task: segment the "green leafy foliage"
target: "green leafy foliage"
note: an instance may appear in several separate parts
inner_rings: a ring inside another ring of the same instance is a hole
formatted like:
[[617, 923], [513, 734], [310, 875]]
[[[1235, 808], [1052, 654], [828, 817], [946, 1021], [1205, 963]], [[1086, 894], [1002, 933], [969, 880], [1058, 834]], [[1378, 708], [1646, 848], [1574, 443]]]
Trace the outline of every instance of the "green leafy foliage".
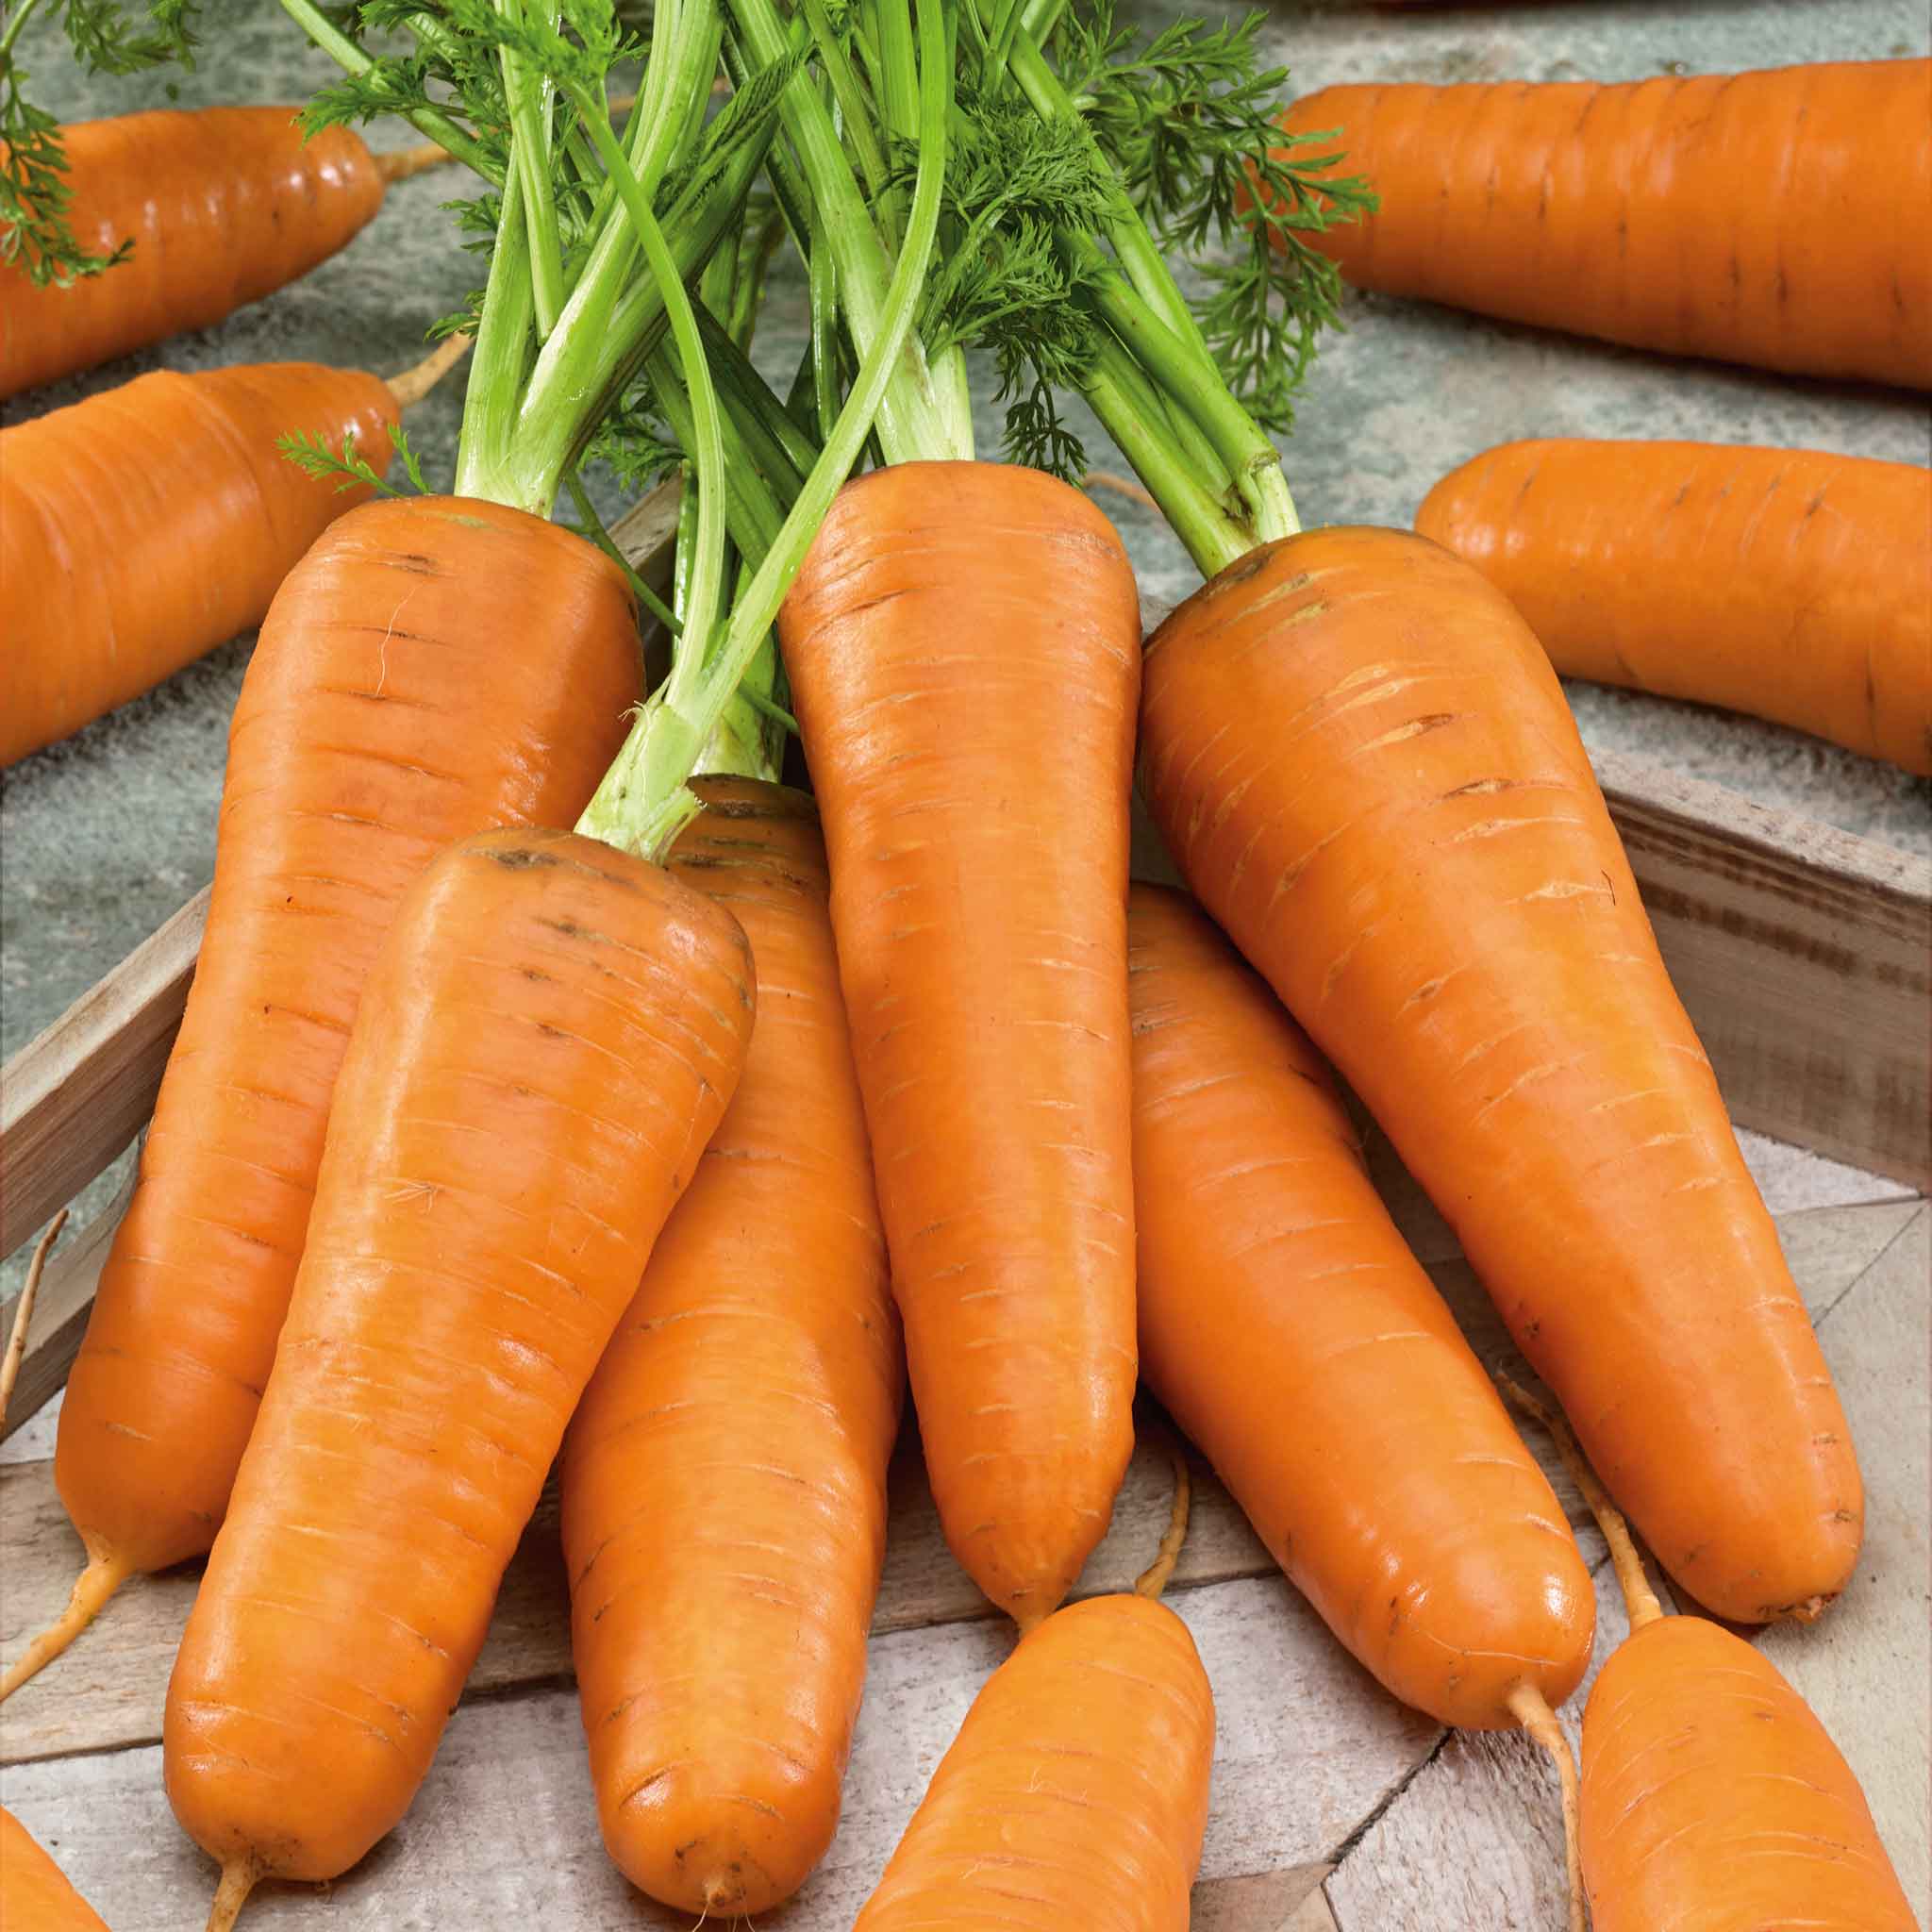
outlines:
[[[339, 448], [331, 448], [319, 435], [306, 431], [291, 432], [277, 439], [278, 451], [307, 474], [319, 479], [334, 479], [338, 492], [362, 485], [384, 496], [399, 496], [408, 493], [391, 483], [359, 452], [353, 430], [346, 432]], [[390, 425], [389, 433], [395, 457], [415, 494], [430, 493], [417, 456], [400, 424]]]
[[[1145, 42], [1136, 30], [1114, 27], [1111, 0], [1097, 1], [1062, 18], [1054, 47], [1062, 80], [1158, 242], [1185, 258], [1207, 289], [1192, 305], [1211, 352], [1237, 397], [1262, 426], [1286, 431], [1292, 420], [1292, 402], [1324, 328], [1339, 326], [1339, 277], [1333, 264], [1307, 242], [1305, 235], [1372, 211], [1375, 202], [1364, 181], [1329, 173], [1338, 158], [1277, 125], [1289, 77], [1286, 68], [1261, 68], [1257, 42], [1267, 16], [1257, 11], [1230, 25], [1183, 18]], [[1271, 211], [1268, 223], [1253, 219], [1256, 200]]]
[[[132, 244], [125, 241], [106, 253], [91, 251], [75, 233], [68, 217], [74, 201], [66, 153], [57, 118], [27, 98], [28, 74], [19, 65], [16, 39], [40, 0], [19, 0], [0, 30], [0, 264], [24, 271], [37, 286], [66, 283], [110, 269], [127, 258]], [[136, 14], [121, 0], [59, 0], [56, 16], [76, 60], [88, 73], [125, 75], [170, 61], [192, 65], [194, 0], [152, 0], [146, 14]]]

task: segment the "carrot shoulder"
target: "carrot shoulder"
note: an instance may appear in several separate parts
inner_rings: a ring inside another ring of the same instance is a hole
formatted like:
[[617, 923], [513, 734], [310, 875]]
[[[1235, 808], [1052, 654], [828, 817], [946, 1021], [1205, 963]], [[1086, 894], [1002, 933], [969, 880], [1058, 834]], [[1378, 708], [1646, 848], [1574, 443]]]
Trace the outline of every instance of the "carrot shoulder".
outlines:
[[1707, 357], [1799, 374], [1932, 387], [1932, 252], [1924, 243], [1924, 210], [1932, 205], [1932, 60], [1894, 59], [1807, 65], [1726, 75], [1664, 76], [1609, 86], [1592, 82], [1343, 86], [1304, 96], [1283, 117], [1290, 133], [1320, 133], [1346, 175], [1365, 175], [1381, 200], [1374, 216], [1310, 237], [1358, 285], [1669, 353]]
[[1512, 601], [1562, 674], [1752, 713], [1932, 776], [1932, 473], [1922, 466], [1806, 451], [1682, 442], [1548, 439], [1507, 443], [1485, 452], [1438, 482], [1417, 511], [1416, 529], [1473, 562]]
[[955, 461], [901, 463], [846, 486], [819, 533], [781, 617], [781, 643], [825, 826], [839, 959], [927, 1466], [950, 1547], [989, 1597], [1027, 1624], [1058, 1604], [1104, 1531], [1131, 1447], [1135, 1359], [1124, 918], [1139, 608], [1129, 564], [1111, 525], [1079, 493], [1034, 470]]
[[756, 959], [758, 1018], [740, 1084], [572, 1421], [561, 1466], [562, 1533], [573, 1605], [573, 1650], [605, 1843], [621, 1870], [656, 1900], [724, 1922], [766, 1911], [791, 1894], [822, 1857], [836, 1827], [885, 1541], [886, 1475], [898, 1424], [905, 1368], [827, 911], [828, 880], [814, 808], [804, 795], [746, 779], [701, 778], [693, 786], [706, 809], [674, 847], [669, 871], [737, 916]]
[[260, 624], [282, 580], [328, 524], [370, 495], [365, 486], [339, 492], [332, 482], [306, 475], [277, 451], [279, 435], [304, 430], [338, 449], [348, 435], [378, 474], [387, 468], [396, 405], [385, 382], [373, 375], [291, 362], [192, 373], [156, 371], [116, 389], [0, 432], [0, 576], [11, 589], [0, 625], [0, 765], [10, 764], [137, 696], [211, 648]]
[[1522, 619], [1475, 572], [1425, 540], [1391, 531], [1332, 527], [1269, 544], [1223, 573], [1174, 614], [1149, 644], [1142, 727], [1144, 777], [1157, 820], [1195, 893], [1355, 1088], [1450, 1222], [1524, 1352], [1558, 1395], [1593, 1459], [1674, 1576], [1710, 1607], [1740, 1622], [1814, 1616], [1849, 1581], [1862, 1532], [1862, 1491], [1845, 1421], [1773, 1225], [1740, 1157], [1707, 1062], [1662, 966], [1629, 869], [1553, 672]]
[[493, 824], [558, 824], [581, 809], [620, 737], [641, 674], [628, 589], [616, 567], [575, 536], [513, 509], [428, 497], [367, 505], [334, 524], [281, 589], [253, 656], [232, 724], [207, 939], [143, 1150], [138, 1186], [109, 1254], [60, 1416], [55, 1479], [90, 1557], [68, 1614], [8, 1670], [7, 1692], [59, 1652], [127, 1574], [164, 1568], [209, 1548], [252, 1426], [300, 1260], [335, 1080], [366, 976], [406, 889], [444, 841]]
[[1205, 1451], [1277, 1560], [1351, 1652], [1398, 1697], [1451, 1725], [1513, 1729], [1523, 1721], [1512, 1700], [1526, 1688], [1551, 1707], [1570, 1696], [1590, 1662], [1595, 1596], [1560, 1507], [1436, 1290], [1395, 1229], [1368, 1177], [1328, 1069], [1266, 989], [1183, 895], [1138, 884], [1129, 904], [1129, 967], [1134, 1033], [1139, 1311], [1143, 1374], [1178, 1424]]
[[61, 286], [35, 287], [23, 269], [0, 263], [0, 399], [187, 330], [206, 327], [302, 275], [344, 246], [374, 217], [383, 199], [383, 177], [375, 158], [353, 129], [330, 127], [305, 142], [291, 107], [233, 107], [145, 112], [74, 125], [63, 130], [73, 198], [66, 217], [80, 246], [101, 256], [131, 243], [129, 258], [108, 271]]
[[483, 1640], [496, 1591], [576, 1403], [736, 1083], [753, 1017], [748, 949], [731, 916], [652, 866], [575, 834], [517, 830], [483, 834], [450, 846], [412, 886], [369, 978], [337, 1091], [300, 1272], [258, 1420], [171, 1677], [164, 1726], [164, 1774], [176, 1817], [224, 1868], [219, 1925], [262, 1876], [323, 1880], [343, 1872], [404, 1815]]

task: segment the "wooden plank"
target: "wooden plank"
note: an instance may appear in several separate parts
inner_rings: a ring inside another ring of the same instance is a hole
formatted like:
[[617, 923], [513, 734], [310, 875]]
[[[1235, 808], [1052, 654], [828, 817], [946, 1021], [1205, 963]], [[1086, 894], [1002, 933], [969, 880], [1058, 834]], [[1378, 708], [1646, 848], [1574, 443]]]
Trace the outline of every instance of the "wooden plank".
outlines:
[[[98, 1276], [132, 1191], [134, 1175], [130, 1174], [109, 1208], [77, 1235], [65, 1236], [48, 1261], [35, 1307], [16, 1385], [6, 1417], [0, 1421], [0, 1441], [4, 1441], [34, 1415], [63, 1385], [85, 1331]], [[0, 1305], [0, 1338], [11, 1333], [18, 1295]]]
[[[74, 1751], [125, 1748], [157, 1740], [167, 1677], [199, 1575], [196, 1565], [133, 1582], [70, 1654], [0, 1707], [0, 1763], [14, 1764]], [[509, 1571], [472, 1689], [478, 1695], [564, 1680], [569, 1674], [567, 1598], [557, 1541], [555, 1495], [548, 1492]], [[0, 1595], [0, 1660], [9, 1660], [63, 1605], [79, 1559], [79, 1545], [53, 1490], [50, 1463], [0, 1466], [0, 1547], [8, 1552], [7, 1588]], [[883, 1633], [991, 1614], [946, 1549], [925, 1484], [915, 1439], [908, 1430], [893, 1467], [888, 1552], [874, 1630]], [[1815, 1314], [1829, 1308], [1920, 1209], [1910, 1202], [1794, 1214], [1779, 1223], [1789, 1259]], [[1138, 1449], [1107, 1538], [1080, 1580], [1084, 1595], [1124, 1588], [1144, 1564], [1167, 1519], [1170, 1475], [1159, 1451]], [[1194, 1516], [1174, 1587], [1178, 1591], [1272, 1573], [1270, 1559], [1220, 1484], [1198, 1464]], [[1434, 1263], [1430, 1271], [1482, 1360], [1526, 1374], [1487, 1297], [1465, 1262]], [[1589, 1549], [1596, 1548], [1586, 1513], [1539, 1436], [1530, 1439]]]
[[[1924, 1530], [1932, 1390], [1925, 1347], [1924, 1290], [1932, 1255], [1932, 1210], [1922, 1201], [1890, 1212], [1890, 1234], [1820, 1314], [1820, 1336], [1861, 1447], [1868, 1490], [1866, 1547], [1853, 1589], [1816, 1628], [1783, 1627], [1763, 1637], [1764, 1647], [1817, 1708], [1859, 1776], [1899, 1873], [1924, 1915], [1931, 1905], [1925, 1792], [1932, 1779], [1923, 1692], [1932, 1657], [1924, 1612], [1932, 1577]], [[1341, 1932], [1432, 1932], [1444, 1924], [1546, 1929], [1563, 1924], [1562, 1850], [1549, 1771], [1538, 1750], [1518, 1735], [1456, 1734], [1342, 1859], [1326, 1889]], [[1591, 1674], [1563, 1714], [1574, 1745], [1590, 1684], [1629, 1626], [1608, 1569], [1598, 1565], [1599, 1624]], [[1844, 1260], [1868, 1253], [1862, 1234]]]
[[205, 889], [0, 1070], [0, 1257], [23, 1244], [127, 1146], [147, 1120], [184, 1007], [205, 922], [208, 892]]
[[[1295, 1918], [1274, 1914], [1269, 1887], [1248, 1884], [1258, 1874], [1290, 1874], [1274, 1895], [1318, 1878], [1331, 1853], [1435, 1747], [1436, 1728], [1393, 1703], [1340, 1652], [1277, 1576], [1227, 1582], [1186, 1592], [1176, 1601], [1221, 1695], [1210, 1820], [1196, 1894], [1197, 1924], [1223, 1932], [1303, 1932]], [[453, 1717], [439, 1757], [408, 1820], [353, 1873], [331, 1888], [325, 1913], [332, 1932], [393, 1932], [398, 1925], [558, 1926], [576, 1932], [690, 1932], [691, 1918], [651, 1907], [627, 1889], [600, 1851], [575, 1695], [553, 1688], [517, 1699], [467, 1702]], [[874, 1638], [865, 1703], [846, 1783], [845, 1819], [824, 1863], [792, 1906], [759, 1920], [774, 1932], [846, 1932], [980, 1684], [1010, 1645], [1009, 1625], [988, 1622], [902, 1631]], [[154, 1932], [195, 1932], [206, 1913], [212, 1871], [168, 1813], [158, 1747], [21, 1765], [8, 1773], [6, 1803], [58, 1857], [108, 1924]], [[262, 1932], [316, 1925], [323, 1911], [311, 1888], [267, 1887], [249, 1904], [247, 1923]]]
[[1742, 1124], [1924, 1189], [1932, 1185], [1932, 863], [1612, 752], [1593, 758], [1673, 978], [1712, 1060], [1733, 1117]]

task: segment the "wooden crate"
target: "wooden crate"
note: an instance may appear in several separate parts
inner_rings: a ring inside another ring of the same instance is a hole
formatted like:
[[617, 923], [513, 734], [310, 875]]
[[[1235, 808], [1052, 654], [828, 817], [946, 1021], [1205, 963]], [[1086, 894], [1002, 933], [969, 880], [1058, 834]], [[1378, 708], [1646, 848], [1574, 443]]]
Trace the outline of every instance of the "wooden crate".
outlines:
[[[1886, 1198], [1780, 1215], [1780, 1229], [1814, 1317], [1838, 1319], [1856, 1286], [1890, 1354], [1901, 1307], [1923, 1358], [1928, 1127], [1932, 1077], [1932, 868], [1896, 853], [1616, 757], [1599, 770], [1663, 947], [1739, 1121], [1903, 1183]], [[1349, 1659], [1277, 1574], [1220, 1485], [1200, 1469], [1200, 1502], [1174, 1593], [1223, 1692], [1215, 1803], [1193, 1924], [1226, 1932], [1558, 1924], [1560, 1850], [1544, 1767], [1518, 1738], [1454, 1738], [1391, 1700]], [[507, 1579], [488, 1646], [425, 1790], [407, 1823], [331, 1894], [327, 1923], [339, 1927], [447, 1924], [461, 1907], [482, 1924], [545, 1923], [590, 1928], [679, 1924], [629, 1893], [599, 1851], [576, 1719], [553, 1497], [546, 1497]], [[191, 1567], [130, 1586], [80, 1645], [0, 1711], [7, 1802], [59, 1856], [112, 1924], [164, 1931], [200, 1924], [209, 1868], [166, 1816], [157, 1743], [166, 1678], [198, 1574]], [[947, 1554], [910, 1436], [894, 1465], [890, 1557], [874, 1624], [872, 1674], [840, 1840], [805, 1895], [768, 1923], [804, 1932], [848, 1924], [1006, 1634]], [[146, 1121], [192, 977], [206, 908], [204, 891], [7, 1067], [0, 1090], [0, 1250], [12, 1251], [126, 1148]], [[1926, 1474], [1874, 1470], [1876, 1569], [1825, 1626], [1890, 1673], [1923, 1638], [1924, 1549], [1913, 1525]], [[61, 1603], [79, 1554], [42, 1458], [0, 1465], [0, 1654], [10, 1655]], [[60, 1248], [45, 1286], [9, 1428], [21, 1426], [58, 1391], [79, 1341], [120, 1201]], [[1451, 1238], [1383, 1145], [1373, 1150], [1393, 1209], [1485, 1359], [1524, 1373]], [[1153, 1547], [1167, 1502], [1159, 1457], [1141, 1452], [1081, 1593], [1122, 1588]], [[1861, 1707], [1868, 1680], [1784, 1631], [1767, 1640], [1813, 1701]], [[312, 1891], [270, 1887], [249, 1909], [258, 1927], [320, 1923]], [[1925, 1870], [1924, 1824], [1890, 1818], [1877, 1801], [1904, 1872]], [[1144, 816], [1137, 824], [1137, 871], [1173, 874]], [[1566, 1481], [1551, 1470], [1593, 1565], [1603, 1552]], [[1614, 1591], [1603, 1589], [1600, 1657], [1624, 1631]]]

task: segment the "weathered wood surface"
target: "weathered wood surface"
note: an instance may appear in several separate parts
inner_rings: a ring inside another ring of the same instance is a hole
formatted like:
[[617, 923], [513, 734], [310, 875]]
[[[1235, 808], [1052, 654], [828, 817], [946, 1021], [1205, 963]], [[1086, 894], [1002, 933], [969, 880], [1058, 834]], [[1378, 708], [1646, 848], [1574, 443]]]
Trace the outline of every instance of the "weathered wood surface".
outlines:
[[[1891, 1857], [1923, 1922], [1932, 1916], [1932, 1872], [1926, 1798], [1932, 1776], [1924, 1701], [1932, 1662], [1926, 1607], [1932, 1599], [1932, 1562], [1924, 1532], [1932, 1408], [1924, 1307], [1932, 1253], [1932, 1208], [1921, 1201], [1875, 1213], [1863, 1237], [1840, 1252], [1856, 1274], [1812, 1312], [1857, 1441], [1884, 1450], [1862, 1457], [1867, 1486], [1866, 1544], [1855, 1585], [1818, 1626], [1766, 1632], [1760, 1645], [1818, 1712], [1860, 1779]], [[1341, 1862], [1325, 1890], [1341, 1932], [1433, 1932], [1446, 1925], [1544, 1931], [1561, 1925], [1561, 1854], [1543, 1757], [1522, 1737], [1452, 1736]], [[1574, 1746], [1590, 1683], [1628, 1628], [1620, 1595], [1606, 1564], [1597, 1563], [1598, 1634], [1590, 1678], [1563, 1715]]]
[[[0, 1707], [0, 1765], [157, 1740], [167, 1675], [199, 1575], [196, 1565], [131, 1582], [72, 1652]], [[9, 1661], [63, 1605], [79, 1559], [79, 1547], [53, 1489], [51, 1463], [0, 1466], [0, 1546], [8, 1555], [7, 1588], [0, 1594], [0, 1661]], [[472, 1691], [484, 1695], [564, 1679], [570, 1673], [565, 1587], [557, 1540], [554, 1496], [548, 1491], [508, 1574]], [[880, 1634], [990, 1615], [990, 1610], [945, 1548], [910, 1436], [895, 1460], [888, 1557], [874, 1629]], [[1826, 1311], [1919, 1209], [1909, 1202], [1792, 1214], [1779, 1223], [1786, 1250], [1814, 1316]], [[1170, 1489], [1166, 1462], [1157, 1449], [1141, 1446], [1124, 1486], [1108, 1536], [1082, 1575], [1082, 1594], [1124, 1588], [1145, 1563], [1165, 1524]], [[1199, 1469], [1195, 1510], [1174, 1589], [1267, 1574], [1273, 1564], [1212, 1474]], [[1526, 1374], [1497, 1316], [1466, 1262], [1436, 1261], [1430, 1271], [1483, 1360]], [[1588, 1549], [1596, 1547], [1586, 1513], [1544, 1443], [1531, 1438]]]
[[205, 888], [121, 964], [0, 1069], [0, 1257], [22, 1245], [130, 1143], [149, 1117], [192, 975], [209, 895]]

